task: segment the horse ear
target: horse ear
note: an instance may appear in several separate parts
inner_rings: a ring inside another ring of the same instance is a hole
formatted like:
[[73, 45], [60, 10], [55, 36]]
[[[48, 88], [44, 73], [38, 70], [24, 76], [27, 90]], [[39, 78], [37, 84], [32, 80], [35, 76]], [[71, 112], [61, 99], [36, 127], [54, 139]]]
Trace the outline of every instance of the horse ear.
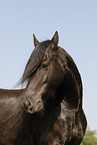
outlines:
[[34, 34], [33, 35], [33, 39], [35, 48], [38, 44], [39, 44], [39, 42], [36, 38]]
[[55, 45], [59, 45], [58, 44], [59, 39], [58, 32], [56, 31], [51, 41], [53, 41]]

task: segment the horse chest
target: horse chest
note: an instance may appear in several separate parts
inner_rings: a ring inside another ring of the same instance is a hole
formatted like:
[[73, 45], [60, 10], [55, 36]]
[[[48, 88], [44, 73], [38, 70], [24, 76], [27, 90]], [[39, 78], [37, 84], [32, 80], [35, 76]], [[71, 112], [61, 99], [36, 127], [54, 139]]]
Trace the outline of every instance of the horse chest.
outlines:
[[73, 125], [71, 120], [73, 119], [73, 115], [72, 117], [69, 116], [69, 112], [68, 114], [66, 110], [65, 109], [67, 108], [64, 108], [64, 104], [61, 104], [61, 111], [59, 116], [56, 121], [53, 125], [52, 129], [51, 130], [46, 137], [43, 145], [48, 145], [46, 144], [54, 145], [58, 144], [56, 145], [62, 145], [66, 143], [70, 140], [70, 133], [72, 128], [72, 124]]

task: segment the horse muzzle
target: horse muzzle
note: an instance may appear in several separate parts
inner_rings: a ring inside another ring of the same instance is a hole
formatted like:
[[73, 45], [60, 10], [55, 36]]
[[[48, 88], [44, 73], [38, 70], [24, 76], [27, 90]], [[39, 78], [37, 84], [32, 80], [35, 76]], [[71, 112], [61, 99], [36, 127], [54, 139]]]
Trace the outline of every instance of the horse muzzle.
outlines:
[[34, 99], [36, 98], [32, 99], [26, 99], [21, 103], [26, 112], [32, 114], [40, 111], [44, 109], [44, 107], [42, 99], [36, 99], [38, 98]]

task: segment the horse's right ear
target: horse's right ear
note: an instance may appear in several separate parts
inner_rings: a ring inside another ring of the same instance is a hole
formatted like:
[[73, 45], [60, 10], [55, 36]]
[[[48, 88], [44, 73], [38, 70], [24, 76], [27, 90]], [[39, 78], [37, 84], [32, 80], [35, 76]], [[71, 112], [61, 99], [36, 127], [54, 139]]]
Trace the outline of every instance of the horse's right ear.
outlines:
[[56, 31], [51, 41], [53, 41], [56, 46], [58, 45], [59, 38], [58, 33], [57, 31]]
[[33, 35], [33, 39], [35, 48], [38, 44], [39, 44], [39, 42], [36, 38], [34, 34]]

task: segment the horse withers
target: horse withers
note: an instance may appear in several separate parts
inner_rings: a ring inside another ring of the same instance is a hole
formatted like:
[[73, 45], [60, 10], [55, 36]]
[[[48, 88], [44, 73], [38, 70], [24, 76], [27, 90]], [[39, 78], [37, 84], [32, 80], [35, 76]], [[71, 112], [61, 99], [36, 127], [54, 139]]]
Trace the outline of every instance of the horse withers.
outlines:
[[57, 31], [51, 40], [44, 41], [40, 43], [33, 34], [35, 48], [31, 55], [31, 56], [26, 66], [24, 73], [22, 77], [21, 83], [27, 81], [27, 85], [25, 89], [21, 90], [0, 90], [0, 107], [1, 105], [0, 114], [0, 145], [48, 145], [46, 144], [53, 145], [79, 145], [81, 142], [85, 132], [86, 128], [86, 119], [82, 107], [82, 84], [80, 75], [78, 70], [73, 60], [67, 52], [58, 46], [58, 34]]

